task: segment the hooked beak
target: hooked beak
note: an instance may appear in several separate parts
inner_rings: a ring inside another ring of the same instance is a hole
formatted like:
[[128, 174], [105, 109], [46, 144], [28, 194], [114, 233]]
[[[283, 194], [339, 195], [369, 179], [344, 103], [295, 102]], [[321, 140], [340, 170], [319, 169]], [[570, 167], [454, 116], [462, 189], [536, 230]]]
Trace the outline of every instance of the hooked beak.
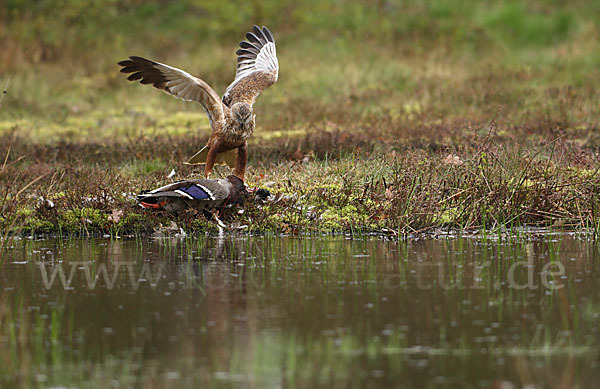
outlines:
[[240, 116], [236, 115], [236, 118], [239, 124], [241, 125], [245, 124], [248, 120], [248, 118], [251, 116], [248, 116], [244, 118]]

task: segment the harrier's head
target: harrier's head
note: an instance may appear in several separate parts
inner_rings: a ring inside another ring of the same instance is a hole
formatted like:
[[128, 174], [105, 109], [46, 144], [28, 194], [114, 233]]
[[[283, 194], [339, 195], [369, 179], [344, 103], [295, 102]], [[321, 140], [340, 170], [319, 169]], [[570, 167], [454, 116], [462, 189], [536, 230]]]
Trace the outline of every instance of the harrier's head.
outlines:
[[233, 105], [231, 109], [233, 118], [242, 126], [249, 125], [252, 121], [252, 107], [248, 104], [244, 102], [238, 102]]

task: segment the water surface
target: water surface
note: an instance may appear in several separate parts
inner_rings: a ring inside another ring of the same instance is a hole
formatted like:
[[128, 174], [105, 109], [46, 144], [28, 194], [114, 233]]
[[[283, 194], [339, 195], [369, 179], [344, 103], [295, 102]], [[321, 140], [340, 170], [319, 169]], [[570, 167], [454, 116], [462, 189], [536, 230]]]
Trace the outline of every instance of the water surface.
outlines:
[[262, 237], [106, 240], [23, 240], [5, 254], [0, 272], [0, 386], [75, 387], [365, 387], [388, 387], [399, 384], [410, 387], [487, 387], [504, 384], [519, 387], [533, 383], [540, 387], [592, 387], [600, 378], [600, 335], [597, 324], [600, 318], [599, 246], [576, 235], [542, 235], [509, 240], [474, 238], [396, 242], [375, 239]]

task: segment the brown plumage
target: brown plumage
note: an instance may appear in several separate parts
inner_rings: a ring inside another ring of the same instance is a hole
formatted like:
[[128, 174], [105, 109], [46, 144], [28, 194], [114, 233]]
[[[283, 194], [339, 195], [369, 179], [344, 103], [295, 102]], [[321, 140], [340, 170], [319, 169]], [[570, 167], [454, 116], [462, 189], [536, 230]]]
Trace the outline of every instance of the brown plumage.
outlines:
[[188, 101], [200, 102], [208, 116], [212, 131], [206, 146], [190, 159], [187, 163], [194, 164], [205, 162], [205, 176], [210, 176], [218, 154], [237, 149], [234, 174], [243, 180], [247, 159], [247, 140], [254, 131], [255, 119], [252, 106], [260, 93], [277, 81], [279, 69], [274, 39], [270, 31], [265, 27], [254, 26], [253, 31], [246, 34], [247, 41], [240, 42], [240, 49], [236, 52], [238, 56], [235, 80], [229, 85], [221, 101], [215, 91], [204, 81], [176, 68], [140, 57], [134, 56], [119, 63], [122, 73], [131, 73], [128, 77], [129, 81], [139, 81], [143, 84], [149, 84], [175, 97]]

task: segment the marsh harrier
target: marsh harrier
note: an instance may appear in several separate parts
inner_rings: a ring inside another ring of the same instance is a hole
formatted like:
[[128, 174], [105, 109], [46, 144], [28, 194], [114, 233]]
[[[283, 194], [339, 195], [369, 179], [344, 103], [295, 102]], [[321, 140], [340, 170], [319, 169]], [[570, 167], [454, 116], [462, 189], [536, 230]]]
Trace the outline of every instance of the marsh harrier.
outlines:
[[247, 40], [240, 43], [240, 47], [237, 51], [237, 65], [235, 79], [227, 88], [221, 100], [216, 92], [204, 81], [176, 68], [140, 57], [134, 56], [118, 63], [122, 68], [121, 73], [132, 73], [126, 78], [130, 81], [138, 81], [142, 84], [149, 84], [179, 99], [199, 102], [207, 114], [212, 130], [211, 135], [205, 147], [193, 156], [187, 163], [194, 164], [205, 162], [205, 176], [210, 176], [218, 154], [237, 148], [237, 158], [235, 164], [234, 174], [243, 180], [247, 161], [247, 140], [253, 132], [256, 118], [253, 112], [253, 105], [258, 95], [277, 81], [279, 68], [275, 43], [272, 33], [265, 26], [261, 28], [255, 25], [252, 31], [246, 34]]

